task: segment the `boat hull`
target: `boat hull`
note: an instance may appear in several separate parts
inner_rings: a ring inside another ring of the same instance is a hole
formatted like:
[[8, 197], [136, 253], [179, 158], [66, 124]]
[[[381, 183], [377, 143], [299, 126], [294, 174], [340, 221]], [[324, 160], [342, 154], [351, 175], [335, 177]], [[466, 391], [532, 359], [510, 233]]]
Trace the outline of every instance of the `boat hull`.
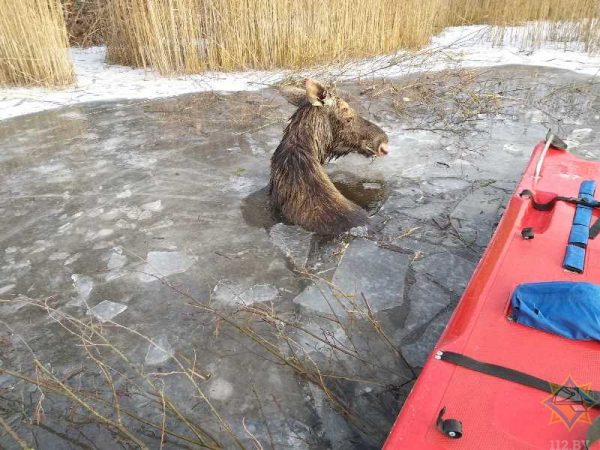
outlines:
[[[510, 298], [515, 287], [521, 283], [547, 281], [585, 281], [600, 284], [600, 237], [589, 241], [583, 274], [566, 271], [562, 265], [575, 208], [571, 203], [559, 202], [549, 211], [539, 211], [533, 208], [528, 198], [519, 196], [524, 189], [532, 190], [541, 202], [556, 195], [577, 196], [581, 182], [590, 178], [600, 183], [600, 163], [580, 159], [564, 151], [550, 148], [545, 157], [540, 177], [534, 177], [535, 167], [544, 149], [544, 142], [536, 146], [526, 170], [510, 199], [506, 210], [456, 309], [406, 401], [385, 444], [384, 449], [426, 450], [431, 449], [541, 449], [545, 450], [582, 449], [590, 421], [598, 417], [598, 410], [563, 404], [548, 393], [470, 370], [435, 358], [435, 351], [454, 351], [478, 360], [507, 367], [561, 384], [571, 381], [578, 386], [588, 389], [600, 390], [600, 343], [593, 341], [574, 341], [517, 324], [509, 320]], [[450, 439], [435, 427], [440, 410], [446, 407], [445, 417], [461, 420], [464, 434], [461, 439]], [[529, 227], [533, 229], [534, 239], [524, 240], [520, 231]], [[598, 219], [598, 209], [594, 209], [593, 223]]]

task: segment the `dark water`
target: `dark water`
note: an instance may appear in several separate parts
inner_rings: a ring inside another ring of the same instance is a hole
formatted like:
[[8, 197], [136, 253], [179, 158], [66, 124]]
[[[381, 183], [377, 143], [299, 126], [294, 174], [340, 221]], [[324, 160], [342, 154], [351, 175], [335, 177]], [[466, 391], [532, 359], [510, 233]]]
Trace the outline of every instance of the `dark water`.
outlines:
[[[348, 172], [339, 172], [331, 175], [331, 179], [338, 190], [347, 198], [367, 211], [370, 216], [376, 214], [388, 197], [388, 192], [386, 184], [383, 179], [379, 179], [361, 178]], [[285, 222], [285, 219], [277, 212], [272, 209], [269, 203], [268, 186], [251, 194], [243, 199], [241, 205], [242, 214], [244, 219], [247, 224], [255, 227], [269, 228], [279, 222]]]
[[367, 211], [369, 215], [373, 215], [377, 213], [388, 197], [388, 190], [384, 179], [378, 179], [364, 178], [348, 172], [339, 172], [331, 175], [331, 178], [338, 190], [347, 198]]

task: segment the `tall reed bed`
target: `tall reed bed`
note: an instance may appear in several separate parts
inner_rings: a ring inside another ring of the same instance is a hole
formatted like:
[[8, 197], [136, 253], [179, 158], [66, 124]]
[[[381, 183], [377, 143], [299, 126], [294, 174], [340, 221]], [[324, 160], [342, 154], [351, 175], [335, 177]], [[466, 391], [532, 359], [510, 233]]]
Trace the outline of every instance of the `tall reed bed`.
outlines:
[[109, 62], [157, 68], [163, 74], [194, 72], [202, 70], [228, 70], [253, 68], [298, 67], [362, 56], [385, 53], [401, 48], [415, 48], [426, 44], [436, 28], [436, 15], [438, 0], [372, 0], [365, 2], [346, 0], [165, 0], [159, 2], [144, 0], [109, 0], [110, 21], [111, 27], [108, 34]]
[[67, 32], [64, 21], [62, 8], [59, 0], [3, 0], [0, 4], [0, 85], [24, 85], [57, 86], [66, 85], [72, 83], [74, 79], [73, 66], [69, 55]]
[[109, 62], [121, 64], [155, 68], [163, 74], [184, 73], [194, 73], [208, 68], [203, 50], [205, 41], [201, 37], [201, 27], [200, 4], [195, 0], [108, 0], [108, 27], [106, 35]]
[[569, 42], [580, 41], [590, 53], [600, 51], [600, 0], [370, 0], [359, 2], [352, 0], [61, 0], [44, 0], [3, 0], [5, 4], [0, 9], [0, 84], [64, 85], [73, 82], [73, 71], [67, 48], [68, 43], [63, 14], [65, 9], [72, 43], [90, 45], [106, 41], [108, 53], [108, 62], [157, 69], [161, 74], [196, 73], [208, 70], [272, 69], [278, 67], [297, 68], [416, 48], [427, 44], [432, 35], [449, 25], [485, 23], [495, 25], [496, 38], [505, 39], [509, 26], [529, 22], [526, 34], [517, 36], [522, 44], [534, 46], [548, 40]]
[[600, 2], [595, 0], [449, 0], [445, 3], [445, 11], [443, 15], [443, 26], [474, 24], [488, 24], [495, 25], [496, 39], [504, 39], [506, 33], [510, 34], [509, 26], [522, 24], [527, 22], [525, 32], [521, 31], [519, 36], [511, 36], [524, 45], [536, 47], [546, 41], [563, 42], [580, 41], [588, 52], [600, 52]]
[[600, 3], [596, 0], [462, 0], [448, 0], [446, 4], [446, 24], [462, 24], [485, 23], [497, 25], [513, 25], [522, 23], [526, 21], [539, 21], [543, 20], [554, 21], [573, 21], [584, 18], [598, 17]]
[[598, 50], [600, 40], [600, 1], [592, 0], [372, 0], [361, 2], [350, 0], [161, 0], [109, 0], [110, 26], [107, 39], [110, 62], [156, 68], [163, 74], [192, 73], [207, 70], [267, 69], [278, 67], [299, 67], [391, 52], [403, 48], [411, 49], [425, 45], [433, 34], [448, 25], [486, 23], [497, 26], [498, 35], [503, 37], [504, 27], [529, 21], [549, 21], [551, 23], [530, 25], [525, 37], [531, 45], [547, 39], [560, 40], [581, 40], [589, 51]]

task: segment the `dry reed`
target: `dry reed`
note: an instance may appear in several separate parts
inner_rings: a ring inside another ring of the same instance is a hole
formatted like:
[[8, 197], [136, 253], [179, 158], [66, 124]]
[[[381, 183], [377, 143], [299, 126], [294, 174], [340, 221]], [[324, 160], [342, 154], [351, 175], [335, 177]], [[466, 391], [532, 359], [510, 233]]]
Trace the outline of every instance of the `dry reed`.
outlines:
[[66, 25], [68, 32], [70, 45], [84, 47], [99, 45], [104, 42], [104, 36], [107, 25], [107, 9], [105, 0], [61, 0], [65, 16]]
[[[410, 49], [425, 45], [433, 34], [443, 27], [454, 24], [488, 23], [502, 27], [527, 21], [552, 21], [552, 25], [536, 25], [527, 30], [527, 39], [535, 44], [545, 39], [562, 40], [582, 40], [589, 51], [596, 50], [600, 34], [600, 24], [592, 18], [600, 16], [597, 0], [420, 0], [375, 0], [359, 3], [347, 0], [165, 0], [159, 3], [145, 0], [109, 0], [108, 7], [111, 19], [107, 38], [109, 62], [155, 68], [164, 74], [192, 73], [208, 70], [268, 69], [278, 67], [296, 68], [391, 52], [401, 48]], [[503, 27], [497, 35], [502, 37]]]
[[[483, 23], [495, 25], [494, 39], [521, 39], [520, 45], [536, 46], [547, 40], [558, 42], [582, 42], [588, 52], [600, 51], [600, 3], [596, 0], [373, 0], [366, 2], [339, 0], [63, 0], [72, 44], [91, 45], [103, 41], [107, 42], [108, 62], [155, 69], [166, 75], [217, 70], [296, 68], [329, 63], [420, 47], [428, 43], [431, 36], [447, 25]], [[68, 57], [65, 25], [59, 0], [5, 0], [12, 4], [0, 10], [0, 84], [64, 85], [73, 81], [73, 71]], [[528, 22], [525, 35], [511, 36], [509, 26]]]
[[376, 0], [366, 3], [358, 3], [347, 0], [331, 0], [325, 3], [317, 0], [211, 0], [165, 0], [161, 2], [148, 2], [144, 0], [109, 0], [110, 28], [107, 38], [109, 62], [157, 68], [163, 74], [198, 72], [202, 70], [226, 70], [255, 68], [298, 67], [368, 55], [385, 53], [401, 48], [415, 48], [426, 44], [435, 30], [435, 19], [437, 0], [424, 1], [412, 0]]
[[487, 23], [497, 25], [513, 25], [522, 23], [526, 21], [572, 21], [599, 16], [600, 6], [596, 0], [507, 0], [503, 1], [493, 0], [449, 0], [446, 5], [447, 9], [446, 25], [459, 24]]
[[74, 74], [69, 52], [67, 34], [61, 6], [59, 0], [5, 0], [0, 8], [0, 85], [34, 85], [47, 86], [66, 85], [72, 83], [74, 79]]
[[[488, 24], [495, 25], [494, 38], [497, 42], [502, 42], [506, 38], [523, 46], [538, 47], [544, 42], [550, 41], [557, 42], [581, 42], [587, 52], [597, 52], [600, 48], [600, 3], [596, 0], [508, 0], [504, 1], [492, 0], [449, 0], [446, 4], [446, 9], [444, 15], [444, 26], [471, 24]], [[523, 24], [526, 23], [525, 31], [521, 30], [517, 33], [511, 33], [510, 26]]]
[[[31, 368], [0, 367], [0, 375], [8, 376], [34, 388], [39, 398], [30, 420], [15, 423], [15, 429], [5, 422], [0, 424], [13, 440], [24, 448], [30, 448], [17, 432], [44, 424], [44, 401], [48, 402], [54, 418], [67, 418], [66, 423], [94, 423], [100, 428], [111, 431], [115, 440], [145, 450], [151, 444], [170, 442], [215, 450], [225, 448], [248, 448], [248, 438], [240, 437], [207, 396], [205, 384], [212, 376], [202, 369], [195, 350], [189, 349], [189, 357], [180, 352], [170, 354], [169, 370], [152, 372], [129, 356], [130, 350], [117, 346], [114, 341], [118, 335], [127, 336], [127, 341], [133, 348], [143, 342], [166, 352], [157, 342], [133, 328], [111, 321], [99, 323], [89, 318], [81, 319], [51, 305], [49, 299], [16, 299], [29, 307], [44, 311], [61, 332], [61, 341], [80, 355], [81, 365], [73, 374], [81, 375], [77, 383], [41, 357], [22, 334], [0, 319], [0, 330], [7, 329], [24, 351], [31, 355]], [[292, 316], [278, 313], [273, 304], [240, 305], [234, 310], [220, 309], [200, 301], [163, 278], [157, 277], [161, 283], [202, 313], [214, 319], [216, 336], [222, 327], [234, 332], [258, 356], [293, 374], [321, 391], [326, 402], [355, 429], [366, 436], [384, 436], [388, 429], [368, 418], [359, 416], [344, 386], [357, 384], [388, 389], [401, 389], [413, 382], [416, 375], [404, 358], [400, 349], [394, 345], [373, 313], [366, 297], [355, 298], [318, 276], [302, 270], [301, 275], [323, 283], [343, 301], [344, 310], [327, 319], [327, 327], [316, 330], [306, 327]], [[363, 346], [353, 343], [367, 337], [385, 342], [384, 351], [378, 352], [376, 359]], [[30, 408], [33, 402], [18, 393], [10, 400], [22, 410]], [[350, 373], [338, 361], [341, 355], [356, 362], [356, 373]], [[265, 448], [246, 426], [242, 417], [242, 424], [254, 448]], [[327, 357], [324, 362], [311, 357], [312, 345], [318, 346]], [[349, 342], [345, 343], [331, 337], [331, 329], [341, 330]], [[254, 392], [258, 403], [271, 392]], [[195, 393], [189, 397], [176, 395], [176, 389]], [[144, 399], [143, 411], [138, 405], [133, 399]], [[365, 319], [364, 326], [359, 327], [355, 321]], [[0, 304], [10, 304], [13, 300], [0, 300]], [[368, 376], [364, 379], [359, 368]]]

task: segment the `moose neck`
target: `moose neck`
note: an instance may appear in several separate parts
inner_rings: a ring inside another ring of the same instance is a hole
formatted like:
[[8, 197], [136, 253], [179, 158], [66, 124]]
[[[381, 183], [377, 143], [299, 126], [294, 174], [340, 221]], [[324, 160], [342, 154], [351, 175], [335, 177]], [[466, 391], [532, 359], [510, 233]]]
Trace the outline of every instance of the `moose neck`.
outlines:
[[335, 143], [335, 132], [325, 111], [320, 108], [309, 105], [305, 105], [296, 111], [285, 130], [283, 140], [289, 142], [297, 151], [310, 153], [320, 164], [324, 163], [328, 155], [333, 148]]

